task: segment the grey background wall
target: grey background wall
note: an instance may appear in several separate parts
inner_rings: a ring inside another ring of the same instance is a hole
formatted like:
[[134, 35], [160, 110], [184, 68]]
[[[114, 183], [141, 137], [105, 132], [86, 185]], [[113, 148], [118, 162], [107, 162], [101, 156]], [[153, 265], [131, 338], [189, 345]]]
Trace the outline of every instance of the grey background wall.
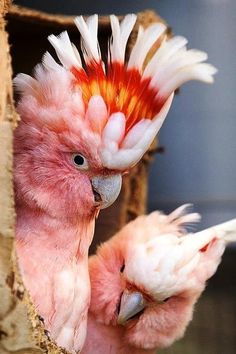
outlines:
[[166, 154], [157, 156], [151, 170], [149, 193], [149, 210], [160, 208], [167, 211], [184, 202], [191, 202], [195, 204], [197, 210], [203, 214], [203, 221], [199, 228], [236, 216], [236, 83], [236, 0], [125, 0], [114, 1], [74, 0], [67, 1], [59, 0], [44, 1], [40, 0], [23, 0], [14, 2], [53, 13], [78, 14], [90, 14], [96, 12], [102, 14], [135, 12], [148, 8], [156, 10], [172, 26], [174, 33], [186, 36], [189, 40], [189, 47], [201, 49], [207, 51], [209, 55], [209, 61], [219, 69], [214, 86], [208, 86], [195, 82], [185, 85], [176, 99], [160, 134], [160, 143], [166, 147]]

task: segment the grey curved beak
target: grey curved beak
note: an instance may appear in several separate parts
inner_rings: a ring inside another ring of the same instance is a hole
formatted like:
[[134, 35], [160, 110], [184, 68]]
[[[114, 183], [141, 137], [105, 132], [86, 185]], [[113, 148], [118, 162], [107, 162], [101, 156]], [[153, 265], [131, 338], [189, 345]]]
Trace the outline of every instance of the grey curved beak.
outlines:
[[118, 175], [106, 176], [97, 176], [91, 179], [91, 182], [95, 201], [101, 210], [102, 209], [106, 208], [109, 206], [114, 203], [114, 202], [117, 198], [120, 192], [122, 184], [122, 179], [121, 174], [116, 174]]
[[137, 314], [139, 313], [145, 308], [146, 304], [145, 300], [140, 292], [134, 292], [130, 293], [128, 292], [124, 292], [121, 297], [120, 310], [118, 316], [117, 323], [121, 325], [125, 325], [127, 321]]

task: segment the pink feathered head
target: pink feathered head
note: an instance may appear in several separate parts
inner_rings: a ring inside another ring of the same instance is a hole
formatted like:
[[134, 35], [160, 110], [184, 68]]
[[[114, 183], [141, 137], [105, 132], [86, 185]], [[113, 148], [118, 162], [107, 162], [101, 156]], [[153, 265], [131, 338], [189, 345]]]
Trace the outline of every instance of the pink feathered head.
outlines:
[[[99, 155], [104, 167], [113, 170], [124, 170], [128, 169], [138, 162], [150, 145], [161, 126], [170, 108], [175, 90], [183, 83], [193, 79], [211, 83], [216, 69], [212, 66], [202, 62], [207, 59], [206, 53], [194, 50], [186, 50], [187, 39], [180, 37], [174, 37], [168, 40], [163, 36], [167, 27], [161, 23], [156, 23], [144, 30], [140, 27], [137, 40], [132, 50], [127, 64], [125, 64], [126, 47], [128, 39], [136, 21], [136, 14], [126, 15], [120, 25], [117, 17], [113, 15], [110, 17], [112, 32], [108, 52], [108, 62], [106, 66], [102, 61], [97, 37], [98, 23], [98, 16], [94, 15], [88, 18], [86, 23], [82, 16], [75, 18], [75, 23], [81, 34], [81, 48], [86, 65], [83, 67], [80, 55], [74, 44], [70, 42], [67, 32], [63, 32], [57, 38], [53, 35], [49, 36], [49, 41], [53, 46], [62, 65], [57, 64], [48, 52], [44, 55], [43, 64], [36, 68], [35, 78], [22, 74], [17, 76], [15, 83], [20, 90], [29, 94], [29, 99], [42, 106], [48, 111], [45, 119], [42, 109], [37, 124], [45, 124], [60, 128], [64, 124], [80, 130], [81, 122], [96, 135], [99, 142]], [[162, 37], [164, 37], [160, 47], [145, 67], [147, 56], [153, 46]], [[50, 110], [58, 112], [58, 116], [50, 118]]]

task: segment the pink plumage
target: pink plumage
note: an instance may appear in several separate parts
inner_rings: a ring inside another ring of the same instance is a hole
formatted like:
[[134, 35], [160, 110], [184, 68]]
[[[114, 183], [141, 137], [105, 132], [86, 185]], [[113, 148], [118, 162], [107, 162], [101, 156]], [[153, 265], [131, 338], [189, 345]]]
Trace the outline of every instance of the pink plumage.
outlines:
[[94, 353], [101, 354], [126, 354], [130, 353], [139, 354], [155, 354], [157, 349], [169, 346], [176, 340], [182, 337], [189, 322], [192, 318], [194, 306], [205, 287], [205, 283], [216, 271], [227, 243], [236, 240], [236, 219], [200, 232], [193, 234], [186, 232], [184, 225], [198, 221], [200, 216], [195, 213], [187, 214], [188, 205], [184, 205], [169, 215], [165, 215], [159, 212], [154, 212], [147, 216], [142, 216], [127, 225], [116, 235], [100, 247], [96, 255], [90, 258], [89, 263], [92, 293], [89, 313], [88, 330], [88, 336], [82, 353], [90, 354]]
[[17, 214], [16, 235], [16, 249], [24, 281], [40, 314], [44, 319], [46, 328], [57, 343], [74, 353], [82, 348], [86, 334], [87, 313], [90, 296], [90, 288], [88, 270], [88, 249], [93, 236], [95, 219], [100, 209], [113, 203], [119, 194], [121, 186], [121, 175], [140, 160], [161, 127], [171, 105], [175, 89], [185, 82], [194, 79], [211, 83], [216, 69], [209, 64], [203, 63], [208, 56], [203, 52], [186, 50], [186, 38], [176, 37], [164, 41], [148, 65], [144, 65], [146, 57], [153, 45], [165, 31], [166, 27], [162, 24], [155, 24], [144, 31], [140, 29], [137, 41], [131, 53], [128, 63], [124, 63], [127, 42], [136, 20], [136, 15], [127, 15], [120, 25], [116, 16], [111, 16], [112, 37], [110, 41], [108, 70], [102, 61], [97, 37], [98, 19], [96, 14], [88, 18], [86, 22], [79, 16], [75, 21], [82, 38], [81, 48], [86, 65], [82, 68], [82, 61], [78, 51], [65, 32], [57, 37], [52, 35], [48, 37], [56, 52], [61, 65], [55, 61], [49, 53], [45, 54], [42, 61], [35, 69], [33, 77], [21, 73], [13, 80], [22, 97], [16, 107], [22, 119], [14, 133], [14, 177]]
[[[93, 236], [95, 215], [100, 204], [95, 202], [91, 179], [103, 172], [103, 167], [97, 153], [98, 144], [96, 137], [82, 121], [77, 119], [83, 108], [83, 102], [71, 100], [70, 86], [63, 76], [56, 73], [49, 82], [47, 77], [42, 76], [38, 83], [44, 88], [37, 100], [31, 96], [24, 96], [17, 107], [21, 117], [21, 122], [15, 132], [14, 148], [15, 152], [15, 175], [17, 218], [17, 253], [24, 281], [40, 314], [44, 318], [45, 326], [50, 332], [51, 337], [61, 345], [71, 350], [82, 346], [86, 333], [86, 315], [89, 302], [90, 290], [87, 266], [88, 248]], [[74, 164], [72, 152], [84, 155], [91, 166], [88, 170]], [[61, 97], [53, 87], [55, 81], [61, 88]]]

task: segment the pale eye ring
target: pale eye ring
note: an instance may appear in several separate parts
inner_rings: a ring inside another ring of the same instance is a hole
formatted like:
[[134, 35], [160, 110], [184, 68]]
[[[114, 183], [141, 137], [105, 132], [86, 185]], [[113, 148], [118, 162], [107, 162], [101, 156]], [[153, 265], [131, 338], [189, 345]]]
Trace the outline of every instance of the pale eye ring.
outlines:
[[72, 161], [75, 166], [79, 169], [86, 170], [89, 168], [89, 165], [87, 160], [82, 154], [78, 153], [73, 153], [72, 156]]

